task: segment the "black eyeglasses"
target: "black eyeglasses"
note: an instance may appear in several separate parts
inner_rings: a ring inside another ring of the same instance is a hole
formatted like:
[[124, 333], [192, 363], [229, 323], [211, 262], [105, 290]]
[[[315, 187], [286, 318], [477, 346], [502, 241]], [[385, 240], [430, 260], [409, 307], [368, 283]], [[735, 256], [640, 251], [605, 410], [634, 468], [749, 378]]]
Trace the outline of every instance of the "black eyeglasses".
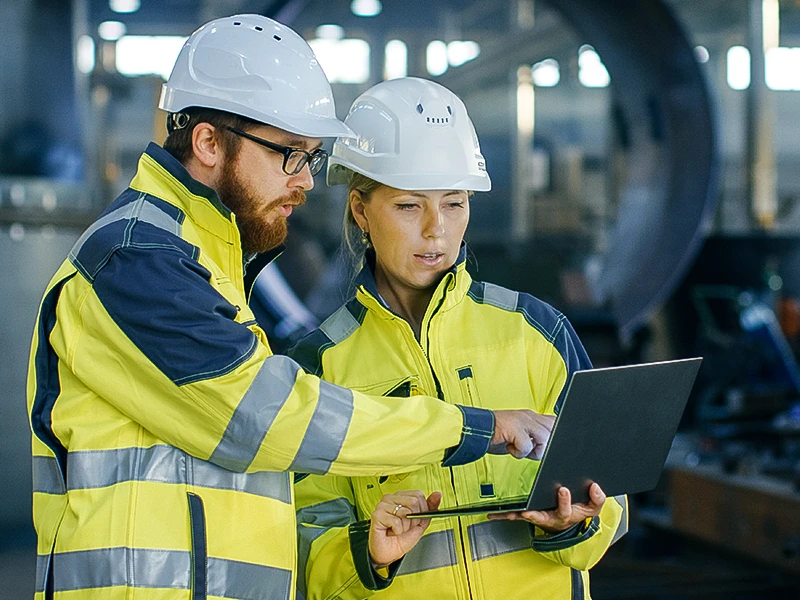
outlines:
[[267, 148], [283, 155], [284, 157], [282, 168], [287, 175], [297, 175], [308, 163], [310, 172], [312, 176], [316, 175], [320, 172], [326, 161], [328, 154], [324, 149], [319, 149], [309, 152], [303, 149], [299, 148], [281, 145], [261, 138], [233, 127], [226, 127], [226, 129], [240, 136], [250, 140]]

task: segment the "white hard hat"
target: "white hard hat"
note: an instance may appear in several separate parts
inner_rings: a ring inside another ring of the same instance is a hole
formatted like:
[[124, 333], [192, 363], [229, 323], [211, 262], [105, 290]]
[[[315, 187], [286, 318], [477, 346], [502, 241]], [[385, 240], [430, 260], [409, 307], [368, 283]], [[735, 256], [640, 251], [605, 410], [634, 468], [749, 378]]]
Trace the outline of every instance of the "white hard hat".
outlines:
[[399, 78], [377, 84], [355, 100], [345, 121], [358, 137], [337, 139], [328, 162], [327, 181], [330, 186], [347, 182], [347, 168], [385, 185], [404, 190], [460, 190], [487, 191], [492, 188], [476, 134], [463, 102], [448, 89], [434, 82], [418, 78]]
[[240, 115], [301, 135], [311, 137], [353, 136], [350, 129], [336, 118], [334, 101], [330, 85], [310, 46], [293, 30], [271, 19], [258, 15], [236, 15], [211, 21], [194, 32], [183, 46], [168, 80], [163, 86], [158, 107], [173, 114], [189, 107], [202, 107], [216, 109]]

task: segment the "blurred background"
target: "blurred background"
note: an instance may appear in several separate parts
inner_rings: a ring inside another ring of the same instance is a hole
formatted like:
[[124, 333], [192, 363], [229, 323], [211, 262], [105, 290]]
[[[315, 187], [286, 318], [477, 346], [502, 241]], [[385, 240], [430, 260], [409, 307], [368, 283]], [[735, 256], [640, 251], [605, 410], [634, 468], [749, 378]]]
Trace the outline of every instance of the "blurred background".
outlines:
[[[534, 294], [569, 316], [596, 366], [703, 355], [706, 359], [657, 490], [631, 498], [631, 530], [592, 572], [594, 598], [800, 598], [800, 327], [800, 0], [0, 0], [0, 294], [0, 503], [0, 598], [28, 598], [33, 590], [35, 539], [30, 516], [30, 436], [25, 407], [26, 364], [33, 324], [43, 288], [80, 233], [128, 183], [148, 140], [164, 140], [164, 114], [155, 109], [160, 89], [186, 36], [208, 19], [243, 12], [263, 14], [291, 26], [311, 43], [333, 86], [340, 118], [359, 94], [378, 81], [407, 75], [433, 78], [465, 100], [479, 137], [494, 189], [474, 197], [468, 238], [472, 276]], [[345, 299], [347, 275], [339, 250], [344, 189], [327, 188], [320, 176], [307, 204], [292, 216], [287, 251], [258, 277], [252, 301], [276, 351], [285, 349], [329, 314]]]

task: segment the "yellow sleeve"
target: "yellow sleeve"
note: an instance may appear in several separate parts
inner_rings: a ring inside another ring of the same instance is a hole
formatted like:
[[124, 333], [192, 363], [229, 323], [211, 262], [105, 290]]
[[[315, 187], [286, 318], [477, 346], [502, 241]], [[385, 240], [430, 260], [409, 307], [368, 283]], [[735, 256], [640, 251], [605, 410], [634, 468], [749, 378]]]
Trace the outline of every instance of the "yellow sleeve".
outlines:
[[157, 253], [129, 248], [117, 251], [91, 282], [78, 274], [65, 283], [56, 307], [57, 324], [48, 340], [60, 362], [59, 368], [68, 368], [84, 385], [158, 438], [195, 456], [233, 471], [294, 471], [351, 475], [391, 474], [442, 461], [448, 448], [447, 465], [469, 462], [485, 454], [493, 429], [493, 414], [488, 411], [455, 407], [426, 396], [400, 402], [390, 398], [373, 398], [331, 384], [305, 372], [287, 356], [272, 356], [257, 326], [236, 322], [238, 310], [211, 287], [202, 268], [167, 251]]
[[[378, 590], [388, 587], [398, 566], [394, 564], [387, 570], [376, 573], [369, 562], [368, 550], [364, 552], [368, 534], [368, 522], [358, 522], [353, 489], [349, 479], [336, 476], [310, 476], [302, 477], [295, 485], [298, 533], [298, 588], [307, 600], [333, 598], [344, 600], [357, 600], [371, 596]], [[369, 586], [363, 583], [359, 573], [365, 573]], [[362, 543], [354, 543], [354, 536], [358, 537]], [[362, 562], [357, 569], [356, 561]]]
[[546, 535], [538, 527], [534, 527], [533, 549], [543, 556], [559, 564], [579, 570], [588, 570], [600, 560], [610, 546], [627, 532], [628, 525], [627, 496], [617, 496], [608, 498], [601, 511], [599, 516], [578, 524], [570, 529], [555, 535]]

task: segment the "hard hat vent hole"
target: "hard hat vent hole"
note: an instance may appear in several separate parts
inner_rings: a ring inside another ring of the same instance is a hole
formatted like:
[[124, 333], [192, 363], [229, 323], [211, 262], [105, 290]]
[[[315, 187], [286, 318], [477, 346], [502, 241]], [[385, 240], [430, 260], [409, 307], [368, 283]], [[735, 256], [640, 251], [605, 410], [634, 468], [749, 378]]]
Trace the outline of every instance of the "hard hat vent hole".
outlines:
[[233, 25], [236, 26], [240, 26], [241, 24], [241, 22], [234, 22]]
[[273, 38], [278, 41], [281, 41], [282, 38], [280, 36], [276, 35], [274, 35]]
[[259, 26], [255, 26], [254, 29], [257, 31], [263, 31], [263, 28]]
[[451, 115], [453, 114], [452, 109], [450, 105], [448, 105], [447, 108], [449, 114]]
[[421, 115], [424, 110], [423, 106], [420, 104], [419, 103], [416, 107], [417, 112]]

